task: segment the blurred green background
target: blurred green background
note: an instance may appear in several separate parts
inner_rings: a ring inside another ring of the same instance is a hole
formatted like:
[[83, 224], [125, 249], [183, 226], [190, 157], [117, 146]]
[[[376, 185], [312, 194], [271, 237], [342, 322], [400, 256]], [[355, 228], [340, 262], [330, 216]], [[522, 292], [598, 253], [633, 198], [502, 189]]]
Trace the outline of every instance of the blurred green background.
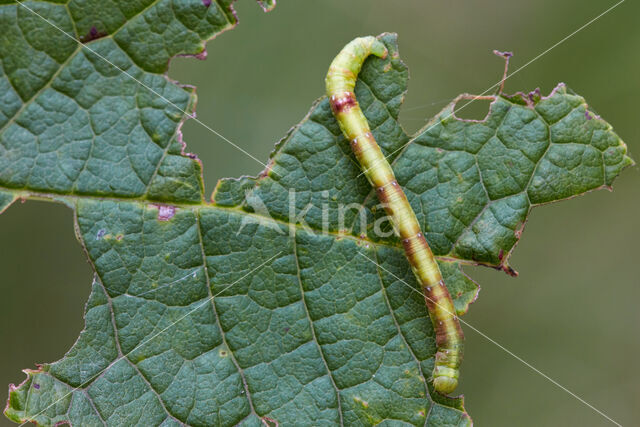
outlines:
[[[357, 36], [391, 31], [399, 33], [400, 55], [410, 68], [409, 91], [401, 118], [407, 130], [413, 133], [459, 92], [479, 93], [500, 80], [503, 62], [491, 53], [492, 49], [513, 50], [512, 73], [616, 3], [606, 0], [442, 2], [419, 0], [281, 0], [275, 10], [265, 16], [252, 0], [242, 0], [236, 5], [241, 25], [208, 43], [208, 61], [180, 58], [171, 63], [170, 77], [199, 87], [198, 118], [257, 157], [265, 160], [277, 140], [304, 116], [313, 101], [323, 94], [323, 79], [331, 59], [345, 43]], [[516, 280], [491, 269], [466, 269], [482, 286], [480, 296], [464, 320], [623, 425], [638, 425], [640, 417], [640, 353], [639, 266], [640, 168], [634, 167], [623, 172], [612, 193], [602, 191], [534, 210], [511, 264], [521, 273]], [[71, 211], [60, 205], [32, 202], [15, 205], [0, 217], [1, 330], [0, 387], [24, 380], [20, 369], [59, 359], [72, 345], [83, 326], [82, 315], [93, 275], [74, 236]], [[546, 94], [561, 80], [587, 99], [591, 106], [610, 123], [627, 143], [631, 156], [640, 161], [640, 118], [637, 106], [640, 93], [640, 4], [629, 0], [527, 66], [506, 82], [506, 92], [539, 88]], [[460, 391], [465, 395], [467, 408], [477, 426], [588, 426], [611, 425], [606, 419], [468, 327], [463, 327], [467, 340]], [[207, 192], [211, 192], [218, 178], [258, 173], [263, 167], [193, 121], [183, 128], [189, 148], [204, 161]], [[484, 116], [487, 105], [467, 107], [464, 116]], [[2, 417], [0, 426], [13, 425]]]

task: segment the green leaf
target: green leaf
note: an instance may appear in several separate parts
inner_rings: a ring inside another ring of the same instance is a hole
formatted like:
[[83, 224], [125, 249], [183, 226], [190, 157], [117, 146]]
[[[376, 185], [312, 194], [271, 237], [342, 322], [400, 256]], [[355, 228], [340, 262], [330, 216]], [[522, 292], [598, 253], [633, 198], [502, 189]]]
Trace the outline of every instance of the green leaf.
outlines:
[[[447, 398], [432, 391], [429, 378], [435, 351], [435, 338], [423, 299], [402, 250], [386, 224], [374, 224], [382, 215], [323, 97], [314, 104], [309, 114], [278, 143], [267, 168], [259, 177], [221, 180], [210, 203], [205, 202], [200, 161], [185, 152], [179, 127], [193, 111], [195, 92], [165, 78], [168, 60], [177, 54], [201, 54], [205, 41], [236, 24], [229, 3], [196, 0], [74, 1], [68, 3], [31, 1], [24, 4], [42, 17], [11, 1], [0, 1], [0, 212], [18, 198], [42, 198], [67, 204], [74, 210], [77, 234], [96, 273], [81, 336], [63, 359], [26, 372], [27, 381], [11, 388], [5, 415], [17, 422], [131, 425], [259, 425], [263, 422], [298, 425], [405, 423], [415, 425], [470, 425], [461, 398]], [[511, 271], [507, 261], [532, 206], [610, 185], [620, 170], [631, 163], [624, 145], [608, 124], [591, 112], [583, 100], [560, 86], [547, 98], [536, 93], [496, 97], [484, 122], [463, 121], [452, 115], [456, 100], [413, 137], [406, 134], [396, 120], [406, 91], [407, 69], [398, 56], [395, 35], [381, 36], [392, 54], [385, 60], [367, 60], [355, 92], [380, 144], [393, 161], [395, 171], [421, 221], [461, 315], [476, 298], [478, 287], [461, 271], [461, 265], [479, 263]], [[87, 43], [81, 47], [50, 24]], [[262, 1], [265, 10], [276, 3]], [[296, 198], [289, 212], [292, 189]]]

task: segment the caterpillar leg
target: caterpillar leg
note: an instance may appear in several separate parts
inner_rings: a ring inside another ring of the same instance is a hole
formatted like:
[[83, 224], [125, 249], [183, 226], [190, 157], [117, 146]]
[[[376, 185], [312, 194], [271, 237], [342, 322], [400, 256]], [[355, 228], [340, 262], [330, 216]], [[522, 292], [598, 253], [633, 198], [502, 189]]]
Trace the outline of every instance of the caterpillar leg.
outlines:
[[358, 74], [366, 58], [372, 54], [383, 58], [387, 57], [387, 50], [383, 43], [374, 37], [370, 36], [355, 39], [345, 46], [332, 62], [326, 77], [326, 88], [332, 110], [345, 136], [351, 143], [351, 147], [367, 178], [376, 191], [379, 199], [390, 218], [396, 234], [402, 239], [404, 250], [423, 292], [436, 335], [437, 350], [433, 375], [433, 382], [435, 390], [444, 394], [452, 393], [457, 386], [463, 351], [463, 335], [450, 294], [444, 283], [440, 270], [421, 230], [416, 217], [402, 189], [397, 183], [392, 168], [384, 156], [370, 130], [368, 123], [355, 98], [354, 90]]

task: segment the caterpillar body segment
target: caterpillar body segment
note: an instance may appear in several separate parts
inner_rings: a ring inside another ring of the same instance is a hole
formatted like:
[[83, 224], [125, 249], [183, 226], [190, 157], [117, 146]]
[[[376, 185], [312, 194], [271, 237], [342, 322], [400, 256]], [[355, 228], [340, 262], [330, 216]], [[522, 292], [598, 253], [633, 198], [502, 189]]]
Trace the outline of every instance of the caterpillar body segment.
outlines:
[[358, 74], [366, 58], [372, 54], [382, 58], [386, 57], [388, 52], [384, 44], [374, 37], [370, 36], [356, 39], [347, 44], [332, 62], [326, 77], [326, 88], [332, 110], [344, 135], [351, 143], [351, 147], [367, 178], [376, 192], [380, 201], [391, 220], [395, 232], [402, 240], [406, 256], [417, 279], [421, 286], [436, 335], [437, 349], [433, 374], [433, 382], [435, 390], [444, 394], [452, 393], [458, 385], [459, 369], [462, 359], [464, 339], [451, 297], [444, 283], [440, 270], [421, 230], [415, 214], [408, 201], [404, 192], [397, 182], [394, 173], [371, 132], [368, 123], [355, 98], [354, 90]]

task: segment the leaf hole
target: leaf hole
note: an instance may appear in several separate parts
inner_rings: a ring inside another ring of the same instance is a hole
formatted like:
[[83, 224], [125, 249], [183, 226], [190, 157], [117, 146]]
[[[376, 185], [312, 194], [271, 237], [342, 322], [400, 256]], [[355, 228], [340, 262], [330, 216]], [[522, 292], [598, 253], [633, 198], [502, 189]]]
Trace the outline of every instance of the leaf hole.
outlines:
[[267, 427], [278, 427], [279, 425], [278, 421], [274, 419], [267, 417], [263, 417], [262, 420], [263, 425]]
[[84, 325], [83, 316], [85, 303], [91, 288], [93, 273], [87, 263], [80, 245], [74, 237], [72, 211], [63, 205], [47, 202], [29, 201], [23, 204], [15, 203], [0, 216], [0, 271], [2, 275], [2, 297], [0, 301], [0, 340], [9, 346], [12, 351], [6, 351], [0, 369], [0, 384], [20, 383], [25, 379], [21, 369], [35, 368], [35, 363], [57, 361], [73, 345]]
[[470, 96], [461, 98], [455, 103], [454, 112], [455, 117], [461, 120], [472, 121], [484, 121], [488, 117], [490, 110], [490, 104], [494, 101], [494, 97], [476, 97]]

